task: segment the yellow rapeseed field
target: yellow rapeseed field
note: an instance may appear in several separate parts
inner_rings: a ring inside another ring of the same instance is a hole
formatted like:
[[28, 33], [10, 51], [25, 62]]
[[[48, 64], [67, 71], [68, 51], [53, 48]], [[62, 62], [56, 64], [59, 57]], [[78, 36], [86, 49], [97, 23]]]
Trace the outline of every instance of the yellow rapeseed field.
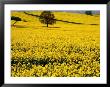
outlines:
[[[11, 76], [14, 77], [99, 77], [100, 75], [100, 15], [96, 15], [90, 16], [91, 15], [82, 14], [67, 12], [53, 12], [56, 18], [60, 20], [72, 21], [74, 22], [85, 23], [83, 24], [73, 24], [61, 22], [57, 22], [53, 25], [49, 25], [49, 27], [46, 27], [46, 25], [40, 23], [38, 18], [24, 14], [23, 12], [19, 12], [15, 11], [11, 13], [11, 17], [12, 16], [20, 17], [22, 20], [26, 20], [27, 22], [22, 21], [16, 22], [15, 26], [11, 26]], [[36, 14], [40, 15], [41, 11], [37, 12], [33, 11], [35, 12], [29, 12], [32, 14]], [[13, 24], [14, 21], [12, 19], [11, 23]], [[97, 25], [89, 25], [91, 24], [99, 24]]]

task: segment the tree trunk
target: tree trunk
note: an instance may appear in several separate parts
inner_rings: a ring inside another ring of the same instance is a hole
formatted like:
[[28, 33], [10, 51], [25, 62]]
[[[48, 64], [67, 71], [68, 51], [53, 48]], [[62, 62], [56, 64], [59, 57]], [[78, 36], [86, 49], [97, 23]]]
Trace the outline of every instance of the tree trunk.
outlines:
[[16, 22], [12, 25], [14, 26], [14, 24], [18, 21], [14, 21]]
[[48, 24], [47, 22], [47, 26], [48, 28]]

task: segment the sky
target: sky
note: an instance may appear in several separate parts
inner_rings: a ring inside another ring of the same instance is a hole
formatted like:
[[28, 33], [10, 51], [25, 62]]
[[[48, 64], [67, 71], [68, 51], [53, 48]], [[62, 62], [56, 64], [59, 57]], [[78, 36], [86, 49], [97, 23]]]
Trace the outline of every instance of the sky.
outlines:
[[[56, 11], [60, 12], [58, 11], [63, 12], [70, 12], [74, 13], [72, 12], [77, 13], [85, 14], [85, 11], [87, 10], [81, 10], [77, 11], [79, 10], [76, 10], [72, 11], [74, 10], [70, 11], [61, 11], [63, 10], [60, 11], [61, 10], [57, 10]], [[100, 14], [100, 11], [98, 10], [91, 10], [92, 12], [92, 14]], [[51, 11], [52, 11], [52, 10], [51, 9]], [[55, 10], [54, 10], [54, 11], [55, 11]]]
[[[85, 10], [81, 11], [79, 11], [75, 10], [77, 11], [62, 11], [65, 12], [71, 12], [84, 14], [85, 12]], [[100, 14], [100, 11], [96, 10], [98, 11], [94, 10], [92, 10], [92, 13], [95, 14]]]
[[[92, 11], [93, 14], [100, 14], [100, 11]], [[74, 11], [72, 12], [81, 13], [85, 13], [85, 11]]]

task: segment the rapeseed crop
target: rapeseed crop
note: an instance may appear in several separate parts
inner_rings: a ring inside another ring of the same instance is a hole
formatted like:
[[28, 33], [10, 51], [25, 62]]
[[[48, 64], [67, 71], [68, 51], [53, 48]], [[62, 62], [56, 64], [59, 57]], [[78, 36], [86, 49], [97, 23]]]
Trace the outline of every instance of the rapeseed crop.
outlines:
[[[83, 14], [74, 13], [66, 12], [53, 12], [56, 18], [60, 20], [64, 20], [78, 22], [83, 23], [85, 24], [72, 24], [61, 22], [60, 21], [53, 25], [49, 25], [49, 28], [45, 27], [45, 25], [40, 23], [38, 18], [24, 14], [23, 12], [19, 12], [15, 11], [11, 13], [12, 16], [16, 16], [22, 18], [20, 19], [28, 21], [26, 22], [22, 22], [24, 21], [17, 22], [15, 26], [11, 26], [11, 76], [14, 77], [99, 77], [100, 75], [100, 15], [95, 15], [91, 16]], [[40, 15], [40, 11], [37, 12], [33, 11], [32, 14], [36, 14]], [[99, 24], [97, 25], [89, 25], [91, 24]], [[11, 21], [12, 24], [15, 21]]]

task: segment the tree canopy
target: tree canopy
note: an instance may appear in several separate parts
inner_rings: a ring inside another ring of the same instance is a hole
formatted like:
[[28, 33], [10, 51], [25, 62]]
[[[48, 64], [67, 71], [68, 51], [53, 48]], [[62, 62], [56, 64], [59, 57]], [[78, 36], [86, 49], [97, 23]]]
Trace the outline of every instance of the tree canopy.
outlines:
[[56, 23], [56, 20], [54, 20], [55, 16], [54, 15], [51, 11], [43, 11], [40, 16], [39, 19], [40, 22], [44, 24], [47, 24], [47, 28], [48, 27], [48, 23], [49, 24], [52, 25]]

